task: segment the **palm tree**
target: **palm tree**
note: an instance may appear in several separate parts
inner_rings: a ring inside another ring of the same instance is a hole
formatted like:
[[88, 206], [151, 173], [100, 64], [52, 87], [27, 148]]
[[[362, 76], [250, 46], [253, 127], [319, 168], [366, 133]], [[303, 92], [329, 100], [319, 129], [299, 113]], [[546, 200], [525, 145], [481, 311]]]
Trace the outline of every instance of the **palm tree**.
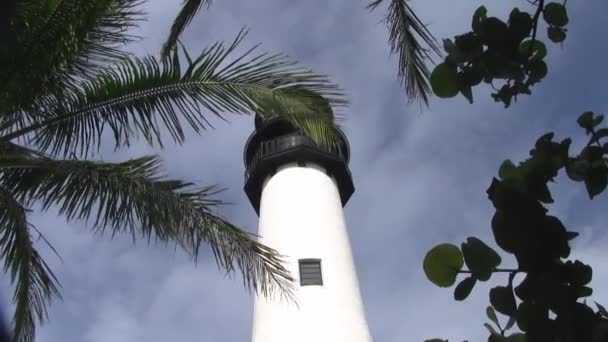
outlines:
[[322, 144], [332, 139], [333, 109], [346, 104], [339, 89], [325, 77], [299, 67], [282, 55], [254, 54], [254, 48], [237, 56], [235, 51], [247, 33], [242, 30], [231, 44], [215, 43], [193, 58], [179, 44], [167, 50], [163, 58], [139, 57], [123, 52], [120, 48], [134, 39], [127, 31], [144, 18], [141, 0], [8, 0], [10, 11], [1, 12], [4, 26], [0, 27], [0, 255], [15, 287], [13, 299], [16, 307], [13, 319], [13, 334], [18, 342], [34, 341], [36, 323], [47, 319], [47, 307], [51, 300], [60, 296], [58, 280], [37, 251], [32, 236], [42, 234], [28, 222], [28, 215], [35, 205], [43, 210], [54, 207], [69, 220], [86, 220], [97, 230], [131, 234], [145, 239], [178, 244], [195, 258], [203, 242], [209, 245], [220, 268], [228, 272], [240, 272], [248, 289], [267, 295], [272, 293], [289, 294], [291, 278], [275, 251], [256, 242], [254, 238], [224, 219], [216, 210], [220, 204], [215, 186], [198, 187], [187, 182], [165, 178], [158, 156], [146, 156], [117, 163], [90, 160], [105, 140], [113, 139], [116, 148], [127, 146], [133, 139], [142, 138], [153, 146], [161, 146], [167, 137], [180, 144], [185, 138], [184, 128], [189, 127], [198, 133], [210, 127], [208, 115], [222, 118], [229, 113], [276, 113], [284, 116]]
[[[432, 55], [442, 55], [436, 40], [410, 6], [408, 0], [372, 0], [367, 7], [370, 11], [374, 11], [383, 3], [388, 2], [386, 21], [389, 32], [389, 39], [390, 53], [398, 55], [398, 76], [410, 102], [418, 100], [420, 104], [428, 105], [431, 94], [431, 90], [429, 82], [430, 72], [426, 62], [432, 60]], [[183, 0], [182, 8], [174, 21], [167, 39], [163, 47], [162, 55], [166, 57], [177, 43], [180, 36], [200, 9], [211, 5], [212, 0]]]

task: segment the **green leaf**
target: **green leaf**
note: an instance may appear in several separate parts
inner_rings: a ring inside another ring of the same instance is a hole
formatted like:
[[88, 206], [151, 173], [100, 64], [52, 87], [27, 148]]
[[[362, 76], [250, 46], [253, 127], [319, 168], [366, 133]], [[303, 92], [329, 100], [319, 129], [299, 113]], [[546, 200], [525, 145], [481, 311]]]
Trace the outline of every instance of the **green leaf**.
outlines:
[[171, 28], [169, 36], [163, 46], [161, 53], [162, 57], [167, 57], [178, 42], [180, 36], [200, 9], [203, 7], [209, 8], [211, 4], [211, 0], [186, 0], [182, 3], [180, 12], [174, 20]]
[[577, 297], [579, 298], [588, 297], [592, 295], [593, 293], [593, 289], [589, 287], [585, 286], [584, 286], [580, 288], [579, 288], [577, 293]]
[[293, 279], [282, 263], [282, 257], [274, 250], [257, 241], [254, 237], [217, 215], [217, 207], [223, 203], [217, 197], [218, 190], [214, 187], [193, 187], [190, 183], [164, 178], [159, 157], [147, 156], [119, 163], [110, 163], [81, 160], [24, 159], [19, 161], [20, 167], [3, 171], [2, 185], [20, 198], [27, 199], [24, 204], [29, 206], [36, 201], [43, 212], [54, 207], [69, 221], [76, 219], [90, 222], [89, 226], [99, 233], [123, 234], [159, 242], [175, 242], [194, 258], [199, 254], [203, 243], [208, 243], [219, 268], [231, 274], [241, 273], [245, 287], [265, 296], [276, 294], [282, 297], [290, 297]]
[[529, 13], [524, 12], [514, 9], [509, 17], [509, 30], [512, 35], [516, 37], [520, 41], [529, 35], [531, 31], [533, 26], [533, 22], [532, 18]]
[[457, 67], [454, 65], [446, 63], [441, 64], [437, 65], [431, 74], [430, 78], [431, 86], [433, 91], [438, 97], [443, 98], [449, 98], [453, 97], [457, 95], [459, 91], [459, 84], [457, 71]]
[[488, 323], [484, 323], [484, 325], [488, 330], [492, 336], [500, 336], [500, 335], [493, 326], [492, 326]]
[[520, 303], [520, 304], [517, 310], [516, 321], [518, 328], [522, 331], [526, 332], [531, 325], [535, 322], [536, 307], [532, 303], [528, 301], [524, 301]]
[[488, 306], [486, 309], [486, 315], [491, 321], [495, 323], [498, 328], [500, 328], [500, 325], [494, 309], [492, 306]]
[[484, 20], [481, 25], [481, 30], [479, 34], [483, 42], [490, 46], [495, 46], [503, 43], [504, 38], [507, 34], [507, 24], [498, 18], [494, 17], [491, 17]]
[[467, 298], [471, 292], [476, 282], [478, 280], [471, 276], [464, 279], [457, 285], [454, 291], [454, 299], [458, 301], [461, 301]]
[[569, 20], [566, 9], [564, 5], [557, 3], [553, 2], [545, 5], [543, 11], [543, 16], [546, 22], [551, 25], [559, 26], [563, 26], [567, 25]]
[[163, 138], [169, 136], [177, 143], [184, 142], [186, 126], [199, 133], [210, 127], [209, 116], [223, 118], [228, 113], [278, 113], [318, 142], [330, 140], [334, 120], [332, 111], [327, 108], [345, 105], [345, 100], [335, 84], [331, 83], [327, 77], [315, 74], [281, 55], [254, 54], [255, 48], [238, 55], [233, 55], [246, 35], [247, 31], [241, 31], [229, 46], [217, 43], [205, 49], [195, 61], [186, 65], [181, 64], [176, 50], [173, 60], [129, 57], [116, 64], [99, 69], [96, 77], [79, 82], [80, 88], [64, 98], [49, 100], [48, 113], [35, 124], [4, 137], [14, 139], [35, 131], [35, 136], [32, 143], [43, 151], [66, 156], [78, 153], [85, 156], [100, 146], [103, 135], [113, 135], [117, 147], [128, 145], [138, 134], [152, 144], [157, 143], [162, 146]]
[[514, 316], [517, 310], [517, 308], [514, 295], [511, 287], [498, 286], [490, 289], [490, 302], [495, 309], [499, 312], [505, 315], [510, 316]]
[[512, 218], [507, 214], [502, 211], [497, 211], [494, 215], [492, 222], [492, 229], [497, 245], [507, 252], [510, 253], [514, 253], [517, 247], [521, 242], [518, 235], [513, 231], [512, 226]]
[[586, 188], [591, 199], [598, 195], [604, 191], [608, 185], [608, 169], [605, 167], [591, 167], [589, 171], [584, 180]]
[[529, 66], [529, 76], [532, 80], [537, 81], [542, 79], [547, 75], [548, 71], [548, 70], [547, 66], [545, 62], [541, 60], [532, 60]]
[[[59, 288], [60, 284], [50, 268], [35, 247], [35, 241], [32, 235], [34, 228], [27, 220], [27, 214], [28, 210], [12, 191], [6, 191], [3, 185], [0, 189], [0, 238], [0, 253], [4, 259], [5, 272], [9, 276], [14, 289], [13, 301], [15, 308], [13, 319], [13, 330], [15, 341], [34, 341], [37, 321], [42, 322], [48, 320], [47, 308], [53, 299], [60, 299]], [[53, 247], [47, 243], [51, 250], [55, 251]]]
[[[418, 100], [428, 106], [431, 87], [428, 82], [430, 71], [427, 66], [426, 60], [433, 53], [441, 55], [440, 50], [435, 38], [428, 29], [426, 24], [417, 16], [408, 1], [389, 1], [386, 18], [389, 34], [390, 54], [398, 56], [398, 76], [409, 100]], [[366, 8], [374, 11], [384, 0], [373, 0]]]
[[579, 126], [587, 130], [587, 132], [591, 131], [591, 130], [594, 126], [593, 127], [594, 121], [594, 113], [590, 111], [589, 111], [582, 113], [577, 120], [577, 122]]
[[531, 41], [533, 40], [526, 40], [520, 45], [519, 50], [520, 55], [527, 58], [529, 55], [531, 60], [541, 60], [545, 58], [547, 54], [547, 49], [545, 45], [542, 41], [537, 40]]
[[584, 181], [587, 173], [591, 166], [591, 164], [588, 160], [582, 159], [571, 159], [566, 165], [566, 172], [569, 178], [575, 181]]
[[476, 63], [469, 67], [464, 67], [461, 74], [461, 80], [467, 85], [471, 87], [478, 85], [483, 79], [484, 73], [483, 69], [479, 63]]
[[605, 308], [605, 307], [596, 302], [594, 302], [598, 309], [598, 311], [602, 316], [603, 317], [608, 319], [608, 312]]
[[452, 41], [451, 39], [443, 39], [443, 45], [445, 52], [449, 54], [453, 52], [456, 48], [456, 47]]
[[473, 60], [477, 58], [482, 55], [483, 51], [483, 44], [478, 35], [472, 32], [464, 34], [455, 37], [455, 44], [457, 48], [464, 56], [466, 60]]
[[428, 279], [436, 285], [440, 287], [449, 287], [453, 285], [456, 279], [458, 272], [461, 270], [464, 263], [462, 254], [460, 250], [457, 246], [450, 244], [440, 244], [429, 251], [426, 255], [423, 262], [423, 269]]
[[507, 159], [500, 166], [498, 174], [501, 179], [504, 180], [511, 177], [515, 176], [517, 171], [516, 167], [512, 162], [511, 160]]
[[462, 243], [462, 252], [466, 264], [474, 277], [482, 281], [487, 281], [491, 276], [493, 271], [501, 262], [501, 258], [495, 251], [480, 240], [474, 237], [468, 237], [466, 243]]
[[602, 114], [595, 116], [593, 122], [593, 126], [594, 128], [601, 124], [602, 123], [604, 119], [604, 115], [600, 115]]
[[547, 33], [550, 40], [556, 43], [558, 43], [563, 42], [566, 38], [566, 31], [563, 29], [559, 27], [553, 26], [551, 26], [547, 28]]
[[570, 240], [574, 239], [580, 235], [578, 232], [567, 232], [567, 239]]
[[590, 283], [592, 279], [593, 272], [592, 267], [581, 262], [577, 260], [571, 264], [571, 270], [573, 279], [571, 279], [572, 286], [582, 286]]
[[598, 140], [608, 137], [608, 128], [602, 128], [598, 130], [597, 131], [595, 135], [595, 139]]
[[511, 335], [510, 334], [507, 338], [506, 336], [505, 342], [526, 342], [526, 338], [525, 334], [521, 333], [516, 333]]
[[512, 328], [514, 325], [516, 321], [515, 317], [510, 317], [508, 322], [504, 329], [506, 331]]
[[474, 32], [479, 33], [481, 30], [481, 23], [486, 19], [487, 15], [487, 10], [485, 6], [479, 6], [474, 13], [472, 21], [472, 28]]
[[467, 99], [470, 104], [473, 104], [473, 99], [472, 90], [471, 86], [461, 84], [460, 89], [460, 93]]

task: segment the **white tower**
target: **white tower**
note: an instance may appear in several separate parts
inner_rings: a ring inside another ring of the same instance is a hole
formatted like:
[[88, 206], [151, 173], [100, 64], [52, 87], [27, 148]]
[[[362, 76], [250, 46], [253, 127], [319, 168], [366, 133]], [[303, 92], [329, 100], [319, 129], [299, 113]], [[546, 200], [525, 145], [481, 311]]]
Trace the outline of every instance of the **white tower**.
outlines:
[[350, 151], [346, 137], [338, 130], [340, 143], [330, 146], [319, 146], [284, 120], [276, 117], [264, 121], [258, 116], [256, 120], [256, 130], [249, 139], [245, 150], [246, 178], [245, 190], [259, 217], [259, 231], [260, 241], [285, 256], [288, 268], [295, 280], [295, 294], [298, 305], [280, 300], [256, 297], [255, 302], [252, 342], [372, 342], [366, 321], [342, 207], [354, 192], [352, 180], [348, 165]]

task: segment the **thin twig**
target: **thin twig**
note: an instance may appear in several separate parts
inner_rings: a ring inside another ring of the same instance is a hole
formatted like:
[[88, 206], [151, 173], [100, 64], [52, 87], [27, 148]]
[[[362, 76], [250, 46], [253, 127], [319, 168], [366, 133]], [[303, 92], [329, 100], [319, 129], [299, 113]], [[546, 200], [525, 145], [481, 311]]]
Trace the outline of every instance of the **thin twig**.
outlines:
[[541, 14], [544, 8], [544, 1], [546, 0], [538, 0], [538, 6], [533, 18], [533, 29], [530, 47], [529, 49], [528, 60], [530, 59], [532, 54], [534, 43], [536, 40], [538, 26], [538, 22]]
[[[520, 272], [520, 270], [516, 269], [500, 269], [498, 268], [493, 270], [494, 273], [510, 273], [514, 274]], [[466, 270], [461, 270], [457, 273], [470, 274], [473, 272]]]

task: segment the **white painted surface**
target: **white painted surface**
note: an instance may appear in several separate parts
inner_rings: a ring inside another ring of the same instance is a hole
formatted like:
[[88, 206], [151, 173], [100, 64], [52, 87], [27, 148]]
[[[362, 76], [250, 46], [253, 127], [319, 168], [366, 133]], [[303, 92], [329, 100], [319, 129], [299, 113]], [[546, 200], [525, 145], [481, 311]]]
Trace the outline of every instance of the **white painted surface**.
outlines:
[[[294, 163], [279, 168], [276, 174], [267, 180], [262, 193], [259, 222], [260, 241], [286, 256], [288, 268], [296, 280], [295, 289], [299, 306], [276, 300], [269, 300], [259, 297], [255, 301], [254, 311], [253, 342], [372, 342], [365, 317], [340, 198], [335, 181], [326, 174], [323, 168], [309, 163], [303, 168]], [[317, 258], [321, 259], [323, 286], [299, 286], [298, 259]]]

